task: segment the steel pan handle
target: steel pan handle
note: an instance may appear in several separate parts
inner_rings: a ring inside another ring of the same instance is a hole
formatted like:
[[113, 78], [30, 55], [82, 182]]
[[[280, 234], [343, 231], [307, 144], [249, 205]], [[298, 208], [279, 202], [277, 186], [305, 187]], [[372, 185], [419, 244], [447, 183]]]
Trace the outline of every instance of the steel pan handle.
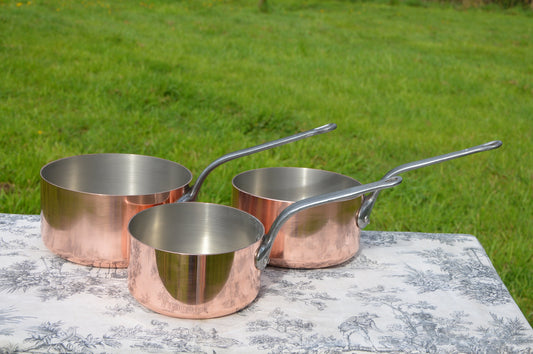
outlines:
[[217, 167], [227, 162], [237, 158], [249, 155], [283, 145], [306, 138], [335, 130], [338, 126], [334, 123], [330, 123], [313, 129], [283, 138], [268, 142], [252, 147], [229, 153], [217, 159], [207, 166], [201, 173], [195, 183], [178, 201], [179, 202], [194, 201], [198, 194], [200, 188], [207, 176]]
[[[502, 145], [502, 141], [496, 140], [487, 143], [462, 150], [441, 155], [412, 162], [401, 165], [391, 170], [384, 175], [383, 179], [386, 179], [404, 172], [428, 166], [461, 157], [498, 148]], [[357, 221], [358, 225], [361, 229], [366, 227], [370, 221], [370, 214], [379, 194], [379, 189], [370, 196], [371, 197], [365, 199], [359, 211], [358, 219]]]
[[316, 206], [338, 201], [353, 199], [365, 194], [379, 190], [396, 186], [402, 182], [401, 176], [396, 176], [387, 179], [383, 179], [379, 181], [342, 190], [315, 196], [298, 201], [290, 205], [283, 210], [273, 222], [268, 233], [264, 236], [256, 254], [255, 261], [256, 267], [261, 270], [265, 268], [269, 260], [269, 255], [276, 236], [283, 225], [289, 218], [300, 211]]

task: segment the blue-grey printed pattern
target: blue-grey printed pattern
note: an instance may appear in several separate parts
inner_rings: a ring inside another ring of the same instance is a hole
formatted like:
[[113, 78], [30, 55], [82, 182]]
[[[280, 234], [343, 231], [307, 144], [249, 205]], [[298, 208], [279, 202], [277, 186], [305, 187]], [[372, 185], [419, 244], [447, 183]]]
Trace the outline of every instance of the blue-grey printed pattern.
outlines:
[[440, 290], [449, 290], [460, 293], [464, 296], [485, 304], [492, 304], [507, 303], [512, 301], [507, 290], [501, 281], [495, 270], [492, 266], [481, 262], [481, 258], [485, 255], [479, 255], [479, 250], [472, 248], [466, 248], [459, 254], [455, 254], [447, 252], [440, 248], [428, 251], [424, 250], [410, 253], [419, 255], [429, 264], [437, 265], [440, 268], [438, 272], [430, 270], [423, 271], [407, 266], [406, 283], [417, 287], [419, 292], [428, 292]]
[[[436, 305], [423, 301], [417, 301], [407, 302], [398, 296], [399, 289], [393, 289], [387, 290], [383, 287], [350, 292], [349, 296], [364, 299], [365, 303], [376, 311], [381, 312], [385, 309], [398, 321], [381, 329], [373, 320], [375, 315], [367, 312], [348, 318], [342, 325], [349, 333], [354, 332], [368, 341], [364, 348], [359, 344], [353, 349], [366, 350], [375, 350], [377, 345], [393, 350], [399, 350], [405, 352], [437, 352], [447, 347], [452, 342], [455, 346], [454, 351], [468, 353], [502, 353], [531, 352], [532, 347], [523, 350], [517, 349], [524, 345], [531, 345], [532, 341], [528, 326], [517, 317], [498, 315], [491, 312], [489, 322], [476, 326], [469, 320], [468, 309], [453, 312], [447, 317], [435, 316]], [[394, 337], [389, 334], [398, 332], [404, 335]]]
[[207, 320], [186, 320], [164, 316], [151, 311], [138, 304], [127, 289], [127, 270], [84, 267], [61, 259], [45, 248], [40, 237], [40, 216], [0, 214], [0, 353], [120, 353], [124, 352], [171, 353], [247, 353], [254, 352], [277, 353], [411, 352], [443, 353], [533, 353], [533, 330], [514, 302], [476, 238], [470, 235], [406, 233], [369, 231], [362, 233], [361, 249], [358, 255], [340, 266], [314, 270], [285, 269], [269, 267], [261, 274], [261, 287], [258, 297], [248, 307], [230, 316]]

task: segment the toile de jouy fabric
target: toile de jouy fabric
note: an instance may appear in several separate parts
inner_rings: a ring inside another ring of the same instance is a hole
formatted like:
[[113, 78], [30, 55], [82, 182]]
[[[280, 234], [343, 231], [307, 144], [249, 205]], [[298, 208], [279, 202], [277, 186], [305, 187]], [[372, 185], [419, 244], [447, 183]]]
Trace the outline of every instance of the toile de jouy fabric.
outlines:
[[93, 268], [74, 264], [60, 258], [48, 250], [41, 241], [39, 216], [0, 214], [0, 352], [68, 352], [83, 353], [140, 352], [247, 353], [254, 352], [277, 353], [405, 352], [474, 353], [533, 353], [533, 330], [506, 289], [477, 239], [470, 235], [381, 232], [362, 232], [360, 254], [341, 266], [317, 270], [294, 270], [269, 267], [262, 273], [260, 293], [254, 302], [242, 311], [225, 317], [206, 320], [188, 320], [169, 317], [151, 311], [138, 304], [127, 289], [127, 270]]

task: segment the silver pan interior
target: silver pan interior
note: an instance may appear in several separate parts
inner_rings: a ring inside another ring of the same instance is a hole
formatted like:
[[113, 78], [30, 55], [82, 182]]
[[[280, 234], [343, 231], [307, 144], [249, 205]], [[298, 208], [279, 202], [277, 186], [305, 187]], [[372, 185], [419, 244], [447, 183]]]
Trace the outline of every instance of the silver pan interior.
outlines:
[[296, 201], [313, 196], [340, 190], [361, 185], [357, 180], [341, 174], [323, 170], [294, 167], [275, 167], [273, 168], [265, 168], [247, 171], [235, 176], [233, 180], [233, 186], [243, 192], [264, 198], [286, 201]]
[[122, 196], [145, 195], [170, 191], [187, 185], [192, 180], [192, 174], [187, 168], [174, 162], [154, 157], [130, 154], [92, 154], [69, 157], [51, 162], [41, 169], [41, 177], [50, 184], [72, 191], [96, 194]]
[[264, 227], [258, 219], [247, 213], [231, 207], [214, 204], [194, 202], [187, 202], [162, 205], [147, 209], [134, 216], [129, 224], [129, 233], [139, 241], [155, 249], [175, 253], [191, 255], [212, 255], [233, 252], [249, 246], [262, 238], [264, 233]]

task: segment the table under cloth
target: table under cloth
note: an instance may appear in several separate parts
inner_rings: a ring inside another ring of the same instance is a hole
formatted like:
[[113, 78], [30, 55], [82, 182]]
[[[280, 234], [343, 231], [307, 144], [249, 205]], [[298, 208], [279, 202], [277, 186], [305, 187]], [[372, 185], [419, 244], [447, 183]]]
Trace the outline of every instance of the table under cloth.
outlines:
[[361, 250], [356, 257], [339, 266], [315, 270], [300, 270], [269, 267], [262, 273], [260, 293], [254, 302], [244, 309], [232, 315], [208, 320], [189, 320], [169, 317], [150, 311], [141, 305], [130, 295], [127, 285], [127, 270], [95, 268], [74, 264], [58, 257], [43, 245], [40, 234], [40, 216], [34, 215], [0, 214], [0, 352], [158, 352], [247, 352], [309, 352], [328, 353], [365, 351], [380, 352], [467, 352], [492, 353], [533, 352], [533, 330], [508, 292], [476, 237], [462, 234], [362, 231]]

